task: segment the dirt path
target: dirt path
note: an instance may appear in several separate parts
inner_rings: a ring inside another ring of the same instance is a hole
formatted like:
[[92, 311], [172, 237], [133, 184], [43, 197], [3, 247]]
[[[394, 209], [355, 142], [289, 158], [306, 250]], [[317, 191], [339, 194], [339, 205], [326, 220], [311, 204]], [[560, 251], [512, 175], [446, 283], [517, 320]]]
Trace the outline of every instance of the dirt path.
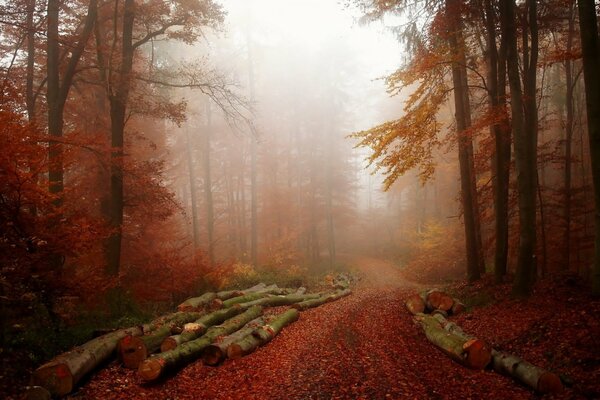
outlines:
[[113, 364], [100, 372], [73, 397], [87, 398], [220, 399], [464, 399], [492, 398], [519, 399], [533, 398], [532, 394], [509, 380], [491, 372], [471, 371], [455, 364], [428, 343], [403, 308], [402, 300], [412, 286], [403, 281], [395, 267], [381, 260], [362, 258], [354, 260], [365, 275], [351, 296], [302, 313], [300, 320], [284, 330], [272, 343], [239, 360], [228, 361], [219, 367], [208, 367], [197, 362], [180, 371], [176, 376], [151, 386], [142, 385], [133, 371], [126, 371]]

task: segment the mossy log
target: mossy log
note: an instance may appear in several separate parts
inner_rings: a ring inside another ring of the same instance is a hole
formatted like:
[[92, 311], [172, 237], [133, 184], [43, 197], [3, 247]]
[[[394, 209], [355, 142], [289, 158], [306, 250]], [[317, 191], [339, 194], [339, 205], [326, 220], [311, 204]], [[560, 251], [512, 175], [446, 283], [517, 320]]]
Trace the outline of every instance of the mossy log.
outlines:
[[283, 328], [295, 321], [299, 318], [299, 312], [295, 309], [290, 309], [273, 317], [269, 323], [256, 329], [250, 334], [234, 342], [227, 347], [227, 357], [231, 359], [237, 359], [249, 354], [261, 346], [267, 343], [280, 333]]
[[204, 364], [214, 366], [222, 362], [227, 356], [227, 350], [230, 345], [252, 334], [255, 329], [265, 324], [265, 320], [262, 316], [249, 322], [241, 329], [208, 346], [203, 352], [202, 357]]
[[104, 335], [91, 340], [86, 343], [58, 356], [35, 370], [32, 377], [33, 385], [40, 386], [49, 391], [53, 396], [60, 397], [64, 396], [73, 391], [79, 381], [100, 364], [108, 360], [114, 353], [120, 340], [127, 336], [135, 337], [143, 334], [143, 327], [133, 327], [131, 328], [118, 330]]
[[162, 352], [171, 350], [184, 343], [195, 339], [203, 335], [209, 327], [216, 325], [245, 311], [238, 305], [234, 305], [234, 306], [212, 312], [203, 316], [191, 323], [185, 325], [181, 334], [177, 335], [172, 335], [165, 338], [160, 345], [160, 348]]
[[306, 300], [292, 305], [292, 307], [300, 311], [302, 311], [311, 308], [317, 307], [323, 304], [334, 301], [338, 299], [346, 296], [352, 293], [350, 289], [346, 289], [344, 290], [339, 290], [332, 293], [328, 293], [324, 294], [318, 298]]
[[473, 369], [483, 369], [491, 362], [491, 349], [488, 344], [481, 340], [476, 338], [469, 339], [450, 332], [444, 329], [436, 317], [423, 314], [419, 314], [416, 318], [421, 325], [428, 340], [433, 344], [439, 348], [451, 358], [459, 363]]
[[511, 377], [538, 392], [543, 393], [559, 393], [563, 390], [563, 386], [559, 376], [534, 365], [516, 356], [502, 352], [492, 350], [492, 363], [493, 369], [497, 372]]
[[223, 302], [223, 307], [227, 308], [232, 306], [236, 304], [239, 304], [248, 302], [252, 301], [265, 297], [269, 295], [269, 293], [263, 292], [254, 292], [252, 293], [251, 293], [232, 298]]
[[217, 296], [215, 292], [209, 292], [197, 297], [191, 298], [178, 305], [177, 310], [185, 312], [188, 311], [197, 311], [205, 309]]
[[171, 371], [179, 368], [195, 360], [201, 356], [203, 350], [215, 341], [218, 337], [230, 334], [238, 330], [250, 321], [258, 317], [262, 314], [262, 307], [258, 306], [250, 308], [241, 314], [229, 319], [221, 325], [210, 327], [205, 334], [199, 338], [185, 343], [172, 350], [157, 354], [139, 364], [138, 373], [143, 380], [148, 381], [153, 381], [157, 379], [167, 371]]
[[141, 336], [128, 335], [122, 338], [119, 342], [119, 346], [118, 356], [124, 367], [132, 369], [136, 369], [141, 361], [145, 359], [151, 354], [159, 349], [164, 339], [172, 333], [173, 326], [182, 326], [197, 319], [203, 314], [195, 312], [180, 312], [175, 317], [169, 320], [160, 327], [145, 335]]
[[226, 291], [221, 291], [216, 293], [218, 299], [223, 301], [231, 298], [243, 295], [243, 292], [239, 290], [228, 290]]
[[245, 303], [241, 303], [240, 306], [243, 308], [247, 308], [251, 307], [255, 305], [259, 305], [267, 307], [274, 307], [278, 306], [291, 305], [302, 302], [307, 300], [320, 298], [322, 294], [318, 293], [313, 294], [306, 294], [300, 295], [292, 294], [283, 296], [277, 295], [270, 295], [266, 297], [256, 300]]

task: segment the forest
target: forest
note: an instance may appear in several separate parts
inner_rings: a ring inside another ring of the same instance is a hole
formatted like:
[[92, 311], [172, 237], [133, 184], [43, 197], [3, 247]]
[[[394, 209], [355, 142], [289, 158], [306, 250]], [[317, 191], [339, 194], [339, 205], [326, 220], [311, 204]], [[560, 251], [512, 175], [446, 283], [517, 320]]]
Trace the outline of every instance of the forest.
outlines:
[[486, 399], [600, 399], [600, 121], [600, 2], [589, 0], [0, 0], [0, 397], [10, 399], [268, 399]]

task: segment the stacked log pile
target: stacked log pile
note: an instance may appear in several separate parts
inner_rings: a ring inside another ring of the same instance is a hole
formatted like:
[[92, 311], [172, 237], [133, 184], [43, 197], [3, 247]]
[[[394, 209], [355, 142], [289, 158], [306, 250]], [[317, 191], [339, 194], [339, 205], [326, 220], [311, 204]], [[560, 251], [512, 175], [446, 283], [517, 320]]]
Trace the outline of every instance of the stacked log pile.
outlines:
[[436, 289], [409, 296], [405, 301], [405, 305], [409, 312], [414, 315], [414, 319], [421, 327], [427, 339], [452, 359], [467, 367], [480, 370], [488, 367], [499, 373], [511, 377], [526, 386], [540, 393], [559, 393], [564, 389], [559, 376], [523, 360], [517, 356], [493, 349], [488, 343], [465, 332], [455, 323], [448, 320], [448, 316], [455, 315], [466, 311], [464, 304], [457, 299], [439, 290]]
[[[30, 394], [39, 396], [40, 391], [49, 396], [61, 397], [71, 393], [82, 379], [101, 365], [116, 357], [123, 367], [137, 370], [140, 377], [145, 381], [152, 381], [195, 360], [202, 359], [206, 365], [218, 365], [228, 358], [239, 358], [270, 342], [284, 327], [299, 319], [299, 311], [319, 306], [351, 294], [349, 287], [351, 278], [338, 275], [334, 291], [307, 294], [305, 288], [280, 288], [276, 285], [259, 284], [247, 289], [205, 293], [186, 300], [178, 305], [176, 312], [158, 318], [148, 324], [109, 332], [57, 357], [40, 367], [33, 373]], [[265, 307], [290, 306], [286, 310], [274, 315], [262, 315]]]

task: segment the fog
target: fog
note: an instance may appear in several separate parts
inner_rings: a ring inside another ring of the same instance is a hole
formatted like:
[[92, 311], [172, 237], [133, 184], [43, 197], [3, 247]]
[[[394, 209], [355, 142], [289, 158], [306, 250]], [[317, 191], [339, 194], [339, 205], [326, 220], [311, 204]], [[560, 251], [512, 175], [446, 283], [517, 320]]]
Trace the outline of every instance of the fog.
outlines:
[[[154, 52], [155, 59], [163, 57], [171, 64], [189, 64], [201, 61], [205, 69], [219, 75], [243, 105], [232, 108], [196, 89], [182, 89], [176, 93], [187, 102], [185, 122], [167, 127], [174, 135], [170, 153], [174, 166], [170, 171], [171, 186], [184, 208], [189, 231], [197, 250], [208, 251], [213, 262], [233, 257], [249, 260], [252, 256], [252, 228], [256, 225], [257, 257], [263, 263], [281, 263], [282, 259], [319, 262], [323, 257], [333, 263], [336, 254], [356, 245], [356, 232], [363, 232], [371, 211], [375, 209], [385, 212], [392, 197], [381, 192], [381, 178], [366, 163], [367, 151], [353, 148], [356, 143], [348, 135], [398, 116], [402, 109], [402, 99], [388, 96], [383, 78], [398, 68], [403, 58], [402, 47], [384, 21], [363, 24], [359, 22], [360, 12], [337, 1], [226, 0], [222, 2], [227, 15], [223, 31], [206, 33], [203, 39], [192, 45], [170, 45]], [[256, 152], [255, 168], [252, 153]], [[256, 198], [252, 200], [253, 184]]]

